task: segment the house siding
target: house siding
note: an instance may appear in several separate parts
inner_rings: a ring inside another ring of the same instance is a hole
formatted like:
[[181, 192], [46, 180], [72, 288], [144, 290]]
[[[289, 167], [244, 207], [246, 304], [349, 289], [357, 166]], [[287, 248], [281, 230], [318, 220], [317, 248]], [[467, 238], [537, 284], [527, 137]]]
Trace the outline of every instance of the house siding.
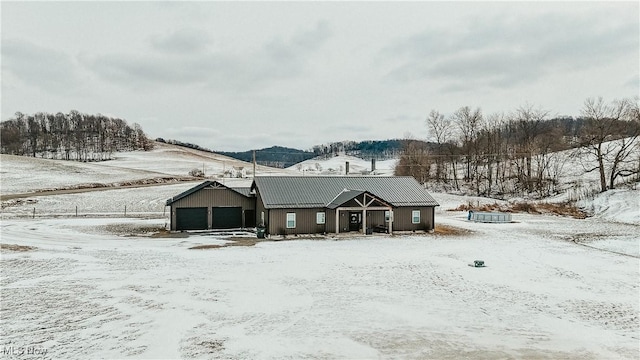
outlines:
[[[311, 209], [270, 209], [269, 214], [270, 222], [268, 228], [270, 233], [276, 235], [305, 234], [321, 234], [330, 231], [328, 227], [328, 216], [325, 216], [325, 224], [316, 224], [316, 214], [319, 212], [326, 212], [324, 208], [313, 208]], [[296, 213], [296, 228], [286, 228], [286, 219], [287, 213]]]
[[[268, 214], [267, 233], [275, 235], [312, 234], [335, 233], [335, 210], [319, 208], [312, 209], [271, 209], [265, 212], [265, 218]], [[427, 207], [394, 208], [394, 214], [393, 231], [428, 231], [434, 229], [433, 220], [433, 208]], [[385, 219], [385, 210], [372, 210], [367, 212], [367, 217], [366, 224], [367, 228], [372, 228], [376, 226], [389, 226]], [[339, 229], [340, 233], [349, 232], [349, 213], [352, 211], [340, 211], [339, 222]], [[287, 213], [296, 213], [296, 228], [286, 228], [286, 219]], [[325, 224], [316, 224], [316, 216], [317, 212], [325, 212]], [[420, 222], [416, 224], [412, 224], [412, 213], [415, 209], [420, 211]], [[260, 204], [256, 208], [261, 209]]]
[[[393, 231], [411, 231], [420, 230], [429, 231], [434, 229], [433, 218], [433, 212], [434, 208], [430, 207], [401, 207], [394, 209]], [[412, 223], [412, 210], [420, 210], [420, 221], [417, 225]]]
[[171, 229], [176, 231], [176, 208], [206, 207], [208, 210], [208, 228], [212, 229], [212, 207], [241, 207], [243, 212], [243, 224], [245, 224], [244, 214], [245, 210], [255, 210], [255, 198], [249, 198], [240, 194], [235, 191], [225, 188], [204, 188], [171, 204]]
[[269, 234], [272, 233], [270, 226], [269, 211], [265, 208], [260, 191], [256, 188], [256, 225], [261, 225], [262, 215], [260, 214], [264, 213], [264, 224], [262, 224], [267, 226], [265, 231]]

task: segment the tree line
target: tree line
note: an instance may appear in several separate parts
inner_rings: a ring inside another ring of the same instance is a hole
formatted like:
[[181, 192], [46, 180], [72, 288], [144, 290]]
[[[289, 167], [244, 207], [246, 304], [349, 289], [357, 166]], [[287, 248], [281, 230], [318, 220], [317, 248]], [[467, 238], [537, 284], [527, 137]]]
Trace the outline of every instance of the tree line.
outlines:
[[374, 159], [379, 160], [385, 160], [397, 157], [403, 152], [403, 148], [404, 140], [398, 139], [390, 139], [386, 140], [370, 140], [357, 142], [348, 140], [313, 146], [311, 150], [316, 157], [321, 156], [329, 157], [337, 155], [341, 153], [348, 155], [359, 157], [366, 160]]
[[433, 181], [449, 185], [458, 190], [463, 185], [479, 195], [496, 196], [507, 194], [528, 194], [542, 197], [551, 195], [557, 192], [567, 157], [560, 155], [559, 151], [571, 149], [576, 158], [585, 159], [581, 164], [584, 172], [598, 172], [600, 191], [611, 190], [620, 179], [631, 177], [640, 178], [640, 152], [638, 138], [640, 134], [640, 115], [638, 100], [622, 99], [607, 103], [602, 98], [586, 100], [578, 118], [568, 117], [550, 118], [548, 111], [529, 105], [522, 106], [507, 114], [499, 113], [484, 115], [480, 109], [463, 106], [448, 117], [434, 109], [428, 115], [425, 122], [432, 144], [411, 140], [405, 140], [404, 149], [395, 171], [395, 175], [411, 175], [421, 182]]
[[110, 117], [99, 114], [94, 115], [81, 113], [72, 109], [69, 113], [59, 112], [55, 114], [43, 112], [32, 114], [15, 113], [15, 117], [0, 123], [1, 152], [4, 154], [21, 155], [54, 159], [85, 161], [100, 161], [110, 159], [113, 153], [118, 151], [149, 150], [153, 148], [153, 142], [148, 139], [139, 124], [135, 123], [130, 127], [124, 119]]

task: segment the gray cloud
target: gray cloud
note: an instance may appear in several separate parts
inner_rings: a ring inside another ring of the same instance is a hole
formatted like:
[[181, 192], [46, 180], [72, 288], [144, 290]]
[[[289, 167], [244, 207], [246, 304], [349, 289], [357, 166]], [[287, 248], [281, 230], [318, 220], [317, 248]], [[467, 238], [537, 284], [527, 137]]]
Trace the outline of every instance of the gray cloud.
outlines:
[[390, 45], [382, 50], [381, 57], [401, 62], [387, 74], [387, 78], [397, 81], [429, 80], [446, 80], [442, 88], [462, 90], [480, 85], [495, 87], [509, 87], [538, 78], [557, 70], [583, 69], [608, 63], [616, 58], [636, 52], [638, 48], [637, 23], [611, 22], [608, 16], [599, 14], [584, 18], [569, 18], [555, 13], [532, 17], [498, 17], [469, 22], [467, 27], [444, 30], [438, 29], [414, 35]]
[[[330, 35], [327, 25], [321, 22], [312, 30], [299, 33], [286, 41], [277, 38], [254, 52], [233, 54], [210, 51], [202, 51], [208, 43], [206, 36], [199, 32], [178, 32], [166, 37], [153, 37], [151, 43], [155, 49], [172, 52], [181, 56], [166, 56], [162, 53], [146, 53], [142, 55], [120, 54], [108, 54], [84, 60], [88, 67], [102, 77], [121, 84], [138, 88], [163, 84], [186, 85], [198, 84], [203, 86], [220, 90], [247, 90], [261, 86], [268, 82], [294, 77], [305, 71], [309, 57], [323, 45]], [[196, 39], [189, 38], [194, 35]]]
[[634, 75], [624, 84], [624, 85], [631, 88], [635, 90], [636, 94], [640, 92], [640, 75], [638, 74]]
[[74, 62], [73, 58], [62, 52], [36, 45], [27, 41], [21, 41], [14, 39], [2, 40], [2, 73], [9, 72], [27, 84], [32, 86], [39, 87], [47, 91], [62, 93], [68, 93], [74, 91], [80, 80], [76, 63]]
[[155, 35], [150, 38], [150, 42], [153, 48], [159, 51], [166, 53], [180, 55], [205, 51], [212, 41], [211, 37], [205, 31], [197, 29], [181, 29], [166, 35]]

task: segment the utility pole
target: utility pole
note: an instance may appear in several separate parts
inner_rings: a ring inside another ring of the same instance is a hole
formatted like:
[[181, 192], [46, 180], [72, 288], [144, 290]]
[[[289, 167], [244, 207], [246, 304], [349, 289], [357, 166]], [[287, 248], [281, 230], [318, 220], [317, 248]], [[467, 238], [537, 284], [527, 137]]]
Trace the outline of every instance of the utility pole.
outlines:
[[256, 150], [253, 150], [253, 178], [255, 178], [256, 174]]

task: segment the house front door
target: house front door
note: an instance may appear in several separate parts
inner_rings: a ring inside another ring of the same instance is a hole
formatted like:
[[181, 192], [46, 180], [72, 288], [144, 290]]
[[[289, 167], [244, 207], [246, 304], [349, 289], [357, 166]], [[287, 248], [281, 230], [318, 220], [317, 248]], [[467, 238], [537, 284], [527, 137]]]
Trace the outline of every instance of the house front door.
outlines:
[[350, 222], [349, 223], [349, 231], [358, 231], [361, 229], [362, 221], [362, 213], [360, 212], [350, 212], [349, 215]]

